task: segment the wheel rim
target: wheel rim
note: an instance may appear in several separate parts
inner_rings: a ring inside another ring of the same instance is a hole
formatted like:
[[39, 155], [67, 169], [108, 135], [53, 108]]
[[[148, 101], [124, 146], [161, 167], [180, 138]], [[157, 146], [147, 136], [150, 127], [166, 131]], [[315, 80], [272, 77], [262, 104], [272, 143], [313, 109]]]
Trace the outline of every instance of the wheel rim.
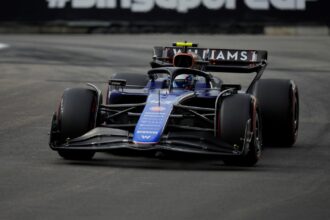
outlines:
[[299, 118], [299, 106], [298, 91], [295, 89], [294, 88], [293, 95], [293, 113], [292, 120], [293, 118], [292, 124], [293, 128], [294, 142], [296, 139], [298, 134]]
[[262, 133], [261, 126], [259, 118], [259, 114], [257, 112], [256, 117], [256, 124], [254, 138], [255, 152], [257, 157], [259, 158], [261, 155], [262, 140], [262, 136], [261, 131]]

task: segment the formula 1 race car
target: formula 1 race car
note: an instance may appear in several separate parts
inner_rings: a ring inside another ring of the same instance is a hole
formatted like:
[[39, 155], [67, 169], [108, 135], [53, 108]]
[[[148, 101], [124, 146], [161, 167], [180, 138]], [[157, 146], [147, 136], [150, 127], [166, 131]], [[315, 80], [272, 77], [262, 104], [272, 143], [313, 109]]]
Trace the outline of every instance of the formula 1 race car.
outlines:
[[[263, 142], [285, 146], [291, 146], [295, 143], [298, 131], [299, 111], [299, 100], [297, 87], [292, 80], [274, 79], [260, 79], [267, 65], [267, 52], [254, 50], [238, 50], [203, 48], [199, 48], [195, 43], [179, 42], [170, 47], [154, 47], [154, 55], [151, 64], [152, 69], [145, 74], [125, 73], [114, 74], [109, 81], [104, 105], [101, 91], [95, 85], [89, 84], [89, 88], [70, 88], [65, 90], [58, 109], [54, 114], [52, 120], [49, 146], [65, 159], [91, 160], [95, 153], [101, 151], [115, 151], [119, 149], [125, 149], [132, 151], [159, 153], [183, 153], [216, 156], [223, 160], [226, 164], [244, 166], [254, 166], [260, 158]], [[247, 88], [243, 90], [241, 84], [226, 84], [219, 78], [213, 76], [208, 72], [245, 73], [257, 73]]]

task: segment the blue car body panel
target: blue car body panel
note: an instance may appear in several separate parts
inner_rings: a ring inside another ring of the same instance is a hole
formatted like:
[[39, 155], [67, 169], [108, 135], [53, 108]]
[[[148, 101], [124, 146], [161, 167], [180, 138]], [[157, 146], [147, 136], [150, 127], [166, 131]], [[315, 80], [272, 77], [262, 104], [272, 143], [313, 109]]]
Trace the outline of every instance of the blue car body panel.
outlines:
[[158, 143], [161, 138], [169, 117], [173, 109], [173, 105], [178, 102], [181, 98], [193, 93], [192, 91], [182, 90], [178, 90], [169, 94], [168, 90], [150, 90], [146, 105], [139, 119], [134, 132], [133, 141], [134, 143], [145, 144], [153, 144]]

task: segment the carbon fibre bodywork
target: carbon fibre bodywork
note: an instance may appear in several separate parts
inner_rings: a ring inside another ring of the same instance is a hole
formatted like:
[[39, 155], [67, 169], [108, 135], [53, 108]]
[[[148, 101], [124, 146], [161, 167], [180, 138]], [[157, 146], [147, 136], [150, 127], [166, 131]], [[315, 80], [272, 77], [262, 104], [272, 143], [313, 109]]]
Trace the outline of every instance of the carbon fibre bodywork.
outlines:
[[[217, 137], [217, 110], [216, 106], [220, 99], [238, 93], [234, 84], [231, 89], [228, 85], [224, 91], [217, 87], [220, 84], [210, 74], [197, 70], [171, 67], [169, 68], [159, 68], [149, 71], [150, 81], [145, 88], [138, 88], [134, 86], [124, 85], [118, 86], [111, 81], [109, 84], [109, 93], [107, 96], [107, 105], [99, 105], [98, 114], [102, 119], [100, 124], [96, 124], [95, 128], [83, 135], [75, 138], [65, 140], [63, 143], [58, 142], [56, 136], [56, 120], [53, 120], [50, 145], [53, 150], [68, 149], [99, 151], [109, 151], [121, 148], [142, 151], [172, 151], [222, 156], [235, 155], [242, 155], [246, 153], [253, 134], [247, 128], [245, 133], [237, 143], [226, 143]], [[184, 90], [171, 88], [171, 86], [164, 88], [163, 84], [171, 84], [171, 79], [182, 72], [193, 74], [200, 77], [193, 90]], [[153, 79], [156, 74], [164, 76]], [[129, 99], [132, 103], [121, 103]], [[250, 122], [246, 121], [246, 127], [250, 127]], [[95, 87], [93, 87], [98, 94], [100, 94], [99, 90]], [[145, 102], [135, 103], [141, 100], [145, 100]]]
[[[174, 54], [176, 48], [155, 48], [153, 60], [151, 64], [152, 68], [147, 74], [149, 80], [146, 85], [127, 85], [126, 79], [110, 79], [105, 101], [106, 104], [102, 104], [102, 93], [96, 86], [89, 84], [95, 92], [98, 102], [94, 104], [93, 111], [94, 126], [87, 132], [78, 136], [66, 137], [61, 137], [61, 121], [58, 113], [53, 116], [49, 145], [53, 150], [62, 151], [76, 150], [81, 151], [109, 151], [121, 149], [144, 152], [151, 152], [166, 151], [219, 156], [246, 156], [250, 149], [250, 145], [254, 138], [255, 129], [256, 99], [252, 94], [251, 90], [262, 74], [266, 66], [267, 53], [263, 51], [245, 51], [197, 49], [193, 55], [187, 53], [187, 46], [184, 53]], [[223, 100], [237, 94], [245, 97], [248, 102], [245, 112], [250, 112], [248, 117], [238, 122], [240, 126], [240, 134], [235, 136], [234, 140], [225, 141], [221, 138], [220, 129], [221, 117], [219, 109]], [[247, 73], [256, 72], [255, 77], [246, 91], [242, 91], [240, 85], [225, 84], [220, 80], [204, 70], [211, 70]], [[193, 76], [193, 82], [191, 86], [184, 88], [175, 88], [175, 78], [184, 74]], [[216, 60], [223, 57], [225, 52], [230, 60]], [[215, 59], [215, 53], [219, 54]], [[180, 65], [185, 67], [179, 67], [174, 65]]]

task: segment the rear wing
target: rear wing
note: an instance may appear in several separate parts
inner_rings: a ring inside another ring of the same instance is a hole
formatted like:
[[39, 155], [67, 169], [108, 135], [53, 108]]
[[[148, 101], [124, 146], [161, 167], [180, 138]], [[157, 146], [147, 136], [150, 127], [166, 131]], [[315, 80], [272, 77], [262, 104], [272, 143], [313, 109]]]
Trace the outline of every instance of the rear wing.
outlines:
[[246, 73], [257, 72], [262, 68], [266, 66], [268, 53], [262, 50], [244, 50], [230, 49], [208, 48], [203, 48], [193, 47], [197, 45], [193, 45], [190, 47], [181, 47], [177, 46], [169, 47], [154, 47], [153, 52], [153, 60], [151, 63], [152, 68], [161, 67], [168, 67], [173, 66], [173, 60], [176, 55], [184, 53], [193, 54], [197, 55], [197, 59], [194, 60], [194, 62], [198, 68], [205, 71], [220, 72], [233, 72]]

